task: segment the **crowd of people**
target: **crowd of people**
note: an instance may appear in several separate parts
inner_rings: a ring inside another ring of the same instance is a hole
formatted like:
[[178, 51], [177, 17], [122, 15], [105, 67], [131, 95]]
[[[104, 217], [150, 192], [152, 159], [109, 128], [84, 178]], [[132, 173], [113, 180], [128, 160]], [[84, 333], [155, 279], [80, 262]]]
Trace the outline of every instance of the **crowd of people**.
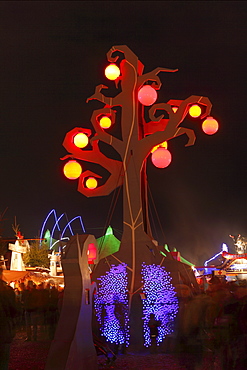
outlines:
[[191, 361], [189, 367], [192, 369], [200, 368], [202, 363], [206, 363], [213, 368], [217, 368], [227, 370], [233, 369], [240, 370], [246, 368], [247, 352], [247, 283], [245, 280], [233, 282], [214, 276], [209, 280], [206, 290], [204, 284], [201, 285], [201, 294], [192, 294], [189, 288], [179, 297], [180, 305], [179, 313], [177, 319], [175, 333], [175, 350], [180, 356], [182, 364], [184, 353], [191, 354]]
[[[213, 276], [208, 282], [206, 289], [204, 284], [200, 284], [201, 292], [196, 294], [186, 284], [178, 290], [179, 310], [175, 323], [174, 333], [166, 338], [165, 345], [167, 351], [174, 351], [178, 356], [184, 366], [184, 356], [191, 354], [190, 369], [201, 368], [203, 363], [208, 363], [211, 368], [220, 368], [226, 370], [238, 370], [245, 369], [247, 358], [247, 280], [234, 282]], [[5, 283], [0, 277], [0, 369], [7, 370], [10, 346], [15, 334], [16, 329], [26, 333], [26, 341], [39, 341], [39, 333], [51, 340], [53, 339], [62, 304], [63, 291], [48, 283], [42, 283], [36, 284], [31, 280], [24, 283], [15, 284], [14, 289]], [[158, 324], [152, 337], [157, 336]]]
[[[63, 294], [63, 290], [57, 288], [49, 283], [40, 283], [36, 285], [32, 280], [25, 282], [17, 283], [12, 287], [2, 280], [0, 275], [0, 369], [3, 370], [8, 369], [8, 365], [11, 342], [15, 336], [17, 330], [22, 331], [26, 334], [26, 341], [37, 341], [40, 333], [51, 341], [54, 336], [62, 303]], [[2, 271], [0, 268], [0, 274]]]

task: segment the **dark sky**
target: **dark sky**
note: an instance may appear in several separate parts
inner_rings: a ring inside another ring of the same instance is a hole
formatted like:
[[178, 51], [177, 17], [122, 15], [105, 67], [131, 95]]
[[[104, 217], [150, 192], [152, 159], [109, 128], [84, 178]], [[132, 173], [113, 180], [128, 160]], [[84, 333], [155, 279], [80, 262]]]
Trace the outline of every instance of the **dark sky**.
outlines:
[[[94, 104], [86, 104], [86, 98], [92, 95], [97, 84], [107, 84], [103, 71], [107, 62], [106, 54], [112, 45], [127, 44], [145, 65], [145, 73], [159, 66], [180, 69], [176, 74], [160, 73], [163, 85], [159, 93], [159, 102], [165, 102], [171, 99], [184, 99], [192, 95], [204, 95], [213, 103], [212, 114], [220, 123], [220, 131], [212, 136], [204, 135], [200, 128], [195, 127], [197, 138], [194, 146], [185, 148], [186, 138], [182, 137], [172, 141], [170, 147], [173, 157], [172, 164], [165, 170], [154, 169], [148, 162], [149, 184], [159, 221], [153, 208], [152, 215], [155, 221], [154, 235], [158, 240], [180, 250], [184, 257], [197, 264], [201, 264], [215, 253], [219, 252], [222, 242], [232, 245], [229, 235], [247, 234], [247, 193], [246, 158], [247, 152], [246, 107], [247, 3], [242, 1], [183, 1], [147, 1], [33, 2], [2, 2], [0, 4], [0, 46], [1, 50], [0, 67], [0, 147], [1, 171], [0, 214], [8, 207], [2, 225], [4, 236], [14, 236], [11, 226], [15, 216], [25, 237], [31, 238], [37, 236], [45, 217], [53, 207], [59, 215], [66, 211], [69, 219], [81, 214], [87, 232], [101, 236], [109, 213], [112, 195], [104, 198], [86, 198], [76, 191], [77, 183], [65, 179], [62, 174], [62, 164], [59, 158], [67, 154], [62, 145], [65, 134], [76, 126], [89, 127]], [[121, 226], [121, 198], [110, 223], [116, 230], [116, 236], [120, 238]]]

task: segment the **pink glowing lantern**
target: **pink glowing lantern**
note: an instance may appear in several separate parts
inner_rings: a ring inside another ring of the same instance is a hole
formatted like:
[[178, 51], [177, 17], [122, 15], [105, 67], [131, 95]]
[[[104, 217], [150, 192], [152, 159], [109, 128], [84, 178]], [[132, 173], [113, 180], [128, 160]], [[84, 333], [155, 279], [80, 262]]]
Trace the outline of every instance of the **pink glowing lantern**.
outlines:
[[210, 116], [206, 118], [207, 119], [203, 121], [202, 126], [202, 130], [208, 135], [212, 135], [216, 133], [218, 130], [219, 126], [218, 122], [212, 117]]
[[141, 104], [145, 106], [149, 106], [153, 104], [154, 104], [157, 99], [157, 93], [156, 91], [152, 86], [148, 85], [144, 85], [138, 92], [138, 99]]
[[169, 150], [163, 147], [160, 147], [152, 153], [151, 158], [153, 165], [158, 168], [166, 168], [171, 162], [172, 158], [171, 154]]
[[65, 176], [69, 179], [73, 180], [79, 178], [82, 172], [82, 168], [80, 164], [77, 161], [73, 160], [69, 160], [64, 166], [63, 171]]
[[97, 257], [97, 249], [95, 245], [93, 244], [95, 243], [89, 243], [87, 252], [88, 262], [89, 264], [93, 264]]

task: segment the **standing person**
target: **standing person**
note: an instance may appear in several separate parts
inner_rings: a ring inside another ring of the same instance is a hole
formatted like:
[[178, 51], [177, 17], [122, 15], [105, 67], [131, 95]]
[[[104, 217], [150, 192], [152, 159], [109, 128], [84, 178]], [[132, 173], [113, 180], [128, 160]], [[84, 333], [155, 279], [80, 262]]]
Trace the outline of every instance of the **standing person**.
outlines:
[[31, 280], [30, 282], [29, 280], [27, 289], [23, 292], [23, 296], [22, 296], [25, 313], [26, 327], [27, 336], [26, 341], [30, 341], [32, 340], [37, 341], [37, 330], [38, 326], [39, 310], [38, 312], [39, 304], [39, 294], [37, 290], [36, 291], [36, 286]]
[[0, 370], [8, 370], [9, 357], [10, 353], [10, 346], [15, 334], [14, 319], [17, 313], [14, 290], [5, 283], [2, 279], [2, 270], [0, 267]]

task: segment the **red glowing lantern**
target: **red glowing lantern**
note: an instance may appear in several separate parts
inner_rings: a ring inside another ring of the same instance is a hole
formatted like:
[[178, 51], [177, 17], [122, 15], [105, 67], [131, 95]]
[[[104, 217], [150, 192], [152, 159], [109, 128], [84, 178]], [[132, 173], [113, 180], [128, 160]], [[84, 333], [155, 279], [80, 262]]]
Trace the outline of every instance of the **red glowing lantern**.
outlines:
[[85, 185], [88, 189], [94, 189], [96, 188], [98, 184], [97, 180], [93, 177], [90, 177], [86, 180]]
[[63, 170], [64, 174], [68, 179], [72, 179], [73, 180], [79, 178], [82, 172], [82, 168], [80, 164], [77, 161], [73, 160], [69, 160], [64, 166]]
[[95, 259], [97, 258], [97, 249], [95, 245], [93, 244], [95, 243], [89, 243], [87, 252], [88, 262], [89, 264], [93, 264]]
[[113, 64], [108, 65], [105, 70], [105, 76], [110, 80], [116, 80], [120, 75], [120, 70], [118, 66], [112, 63]]
[[155, 89], [152, 86], [148, 85], [144, 85], [138, 92], [138, 99], [140, 103], [146, 106], [149, 106], [153, 104], [157, 99], [157, 93]]
[[100, 118], [99, 123], [101, 127], [101, 128], [106, 129], [110, 128], [112, 124], [112, 122], [110, 118], [111, 117], [106, 116], [102, 116], [104, 117]]
[[213, 135], [214, 134], [218, 131], [219, 126], [218, 122], [212, 117], [210, 116], [206, 118], [207, 119], [203, 121], [202, 125], [202, 129], [204, 132], [205, 133], [209, 135]]
[[171, 154], [169, 150], [163, 147], [160, 147], [152, 153], [151, 158], [152, 162], [156, 168], [164, 168], [168, 166], [171, 162], [172, 158]]

